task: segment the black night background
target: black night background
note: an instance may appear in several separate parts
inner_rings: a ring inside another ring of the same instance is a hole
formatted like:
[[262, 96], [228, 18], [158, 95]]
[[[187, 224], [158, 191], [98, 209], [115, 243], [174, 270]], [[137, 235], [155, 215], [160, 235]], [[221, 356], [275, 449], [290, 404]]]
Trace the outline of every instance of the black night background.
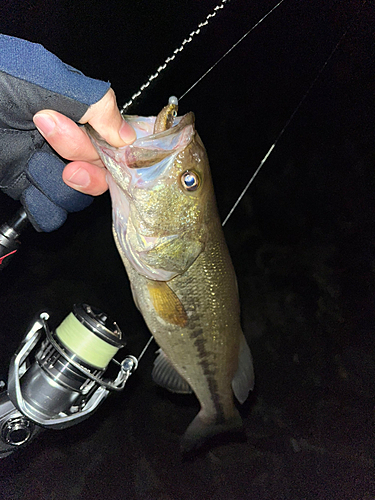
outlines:
[[[347, 33], [257, 177], [224, 229], [238, 278], [244, 332], [253, 353], [257, 387], [242, 408], [246, 439], [218, 439], [193, 460], [184, 461], [179, 454], [179, 439], [199, 409], [196, 398], [169, 394], [152, 384], [151, 373], [156, 345], [152, 344], [123, 392], [110, 397], [89, 420], [67, 430], [43, 432], [28, 448], [0, 462], [0, 497], [5, 500], [135, 499], [140, 500], [256, 500], [375, 500], [374, 383], [375, 378], [374, 315], [374, 215], [375, 114], [374, 43], [375, 11], [373, 1], [348, 0], [285, 1], [180, 101], [180, 115], [194, 110], [197, 128], [208, 152], [220, 215], [223, 220], [349, 25]], [[0, 315], [0, 373], [5, 380], [9, 361], [37, 311], [48, 310], [54, 327], [69, 313], [74, 303], [87, 302], [107, 312], [116, 320], [128, 339], [127, 352], [138, 356], [150, 334], [133, 303], [126, 274], [112, 239], [110, 198], [106, 193], [81, 213], [71, 215], [61, 229], [48, 235], [25, 230], [20, 252], [1, 274]], [[64, 61], [92, 77], [110, 81], [121, 107], [215, 6], [216, 0], [68, 1], [2, 0], [0, 8], [0, 32], [40, 43]], [[277, 2], [232, 0], [128, 111], [140, 115], [156, 115], [172, 95], [180, 96]], [[0, 193], [0, 223], [10, 219], [20, 204]]]

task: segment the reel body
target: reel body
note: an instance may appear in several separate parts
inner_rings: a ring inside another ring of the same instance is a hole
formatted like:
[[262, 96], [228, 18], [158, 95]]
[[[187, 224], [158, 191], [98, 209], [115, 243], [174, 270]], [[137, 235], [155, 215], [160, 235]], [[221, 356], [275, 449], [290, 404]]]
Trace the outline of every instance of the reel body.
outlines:
[[[119, 391], [123, 389], [127, 380], [138, 364], [137, 359], [133, 356], [127, 356], [121, 363], [113, 358], [126, 343], [118, 326], [104, 313], [85, 304], [74, 306], [73, 310], [52, 333], [47, 322], [49, 317], [47, 313], [41, 313], [29, 330], [11, 360], [9, 371], [7, 389], [0, 394], [0, 458], [4, 457], [31, 441], [42, 429], [63, 429], [76, 424], [89, 417], [105, 399], [111, 391]], [[117, 365], [117, 373], [113, 379], [105, 378], [105, 374], [111, 361]]]

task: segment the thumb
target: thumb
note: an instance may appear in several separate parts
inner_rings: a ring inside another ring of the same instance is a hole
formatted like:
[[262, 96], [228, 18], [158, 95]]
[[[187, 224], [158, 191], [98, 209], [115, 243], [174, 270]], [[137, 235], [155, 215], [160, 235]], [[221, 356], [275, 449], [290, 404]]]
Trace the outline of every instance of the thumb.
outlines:
[[123, 119], [117, 106], [115, 94], [113, 90], [109, 89], [107, 93], [97, 102], [89, 107], [87, 111], [79, 121], [80, 124], [89, 123], [111, 146], [119, 147], [131, 144], [136, 138], [136, 134], [133, 128]]

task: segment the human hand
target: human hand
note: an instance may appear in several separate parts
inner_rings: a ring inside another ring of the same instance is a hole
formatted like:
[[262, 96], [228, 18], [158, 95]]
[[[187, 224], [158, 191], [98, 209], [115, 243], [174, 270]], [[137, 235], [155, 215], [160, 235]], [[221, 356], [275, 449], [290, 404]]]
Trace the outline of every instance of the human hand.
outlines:
[[[99, 194], [106, 189], [104, 170], [90, 141], [78, 124], [88, 122], [113, 145], [117, 146], [132, 142], [135, 137], [134, 131], [128, 125], [124, 124], [116, 105], [115, 97], [109, 83], [87, 77], [79, 71], [64, 63], [40, 45], [0, 34], [0, 141], [0, 188], [4, 193], [21, 202], [35, 230], [49, 232], [60, 227], [66, 220], [68, 213], [85, 209], [93, 200], [87, 193]], [[67, 167], [62, 158], [73, 160]], [[36, 129], [37, 124], [41, 133]], [[80, 192], [76, 190], [78, 184]]]
[[[104, 166], [89, 138], [82, 127], [78, 126], [75, 122], [64, 115], [53, 110], [42, 110], [34, 115], [33, 120], [39, 131], [57, 153], [64, 158], [71, 161], [65, 168], [62, 174], [64, 182], [69, 186], [83, 193], [95, 196], [99, 195], [107, 190], [106, 173]], [[89, 123], [111, 146], [120, 147], [132, 143], [136, 137], [134, 129], [123, 120], [117, 106], [115, 95], [111, 88], [101, 99], [90, 107], [79, 121], [80, 124]]]

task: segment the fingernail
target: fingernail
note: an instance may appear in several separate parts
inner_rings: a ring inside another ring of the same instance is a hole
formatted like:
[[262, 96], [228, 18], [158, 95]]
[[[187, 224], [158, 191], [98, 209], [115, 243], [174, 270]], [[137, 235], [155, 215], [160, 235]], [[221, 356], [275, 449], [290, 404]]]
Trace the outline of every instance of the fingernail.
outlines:
[[70, 184], [73, 184], [78, 187], [86, 187], [90, 184], [91, 180], [91, 179], [87, 171], [81, 168], [80, 168], [74, 172], [67, 180]]
[[41, 113], [36, 114], [33, 118], [34, 123], [39, 131], [44, 137], [48, 137], [54, 130], [56, 126], [56, 122], [52, 119], [50, 115]]
[[136, 134], [134, 129], [125, 121], [124, 120], [119, 130], [119, 134], [122, 140], [127, 144], [131, 144], [136, 138]]

